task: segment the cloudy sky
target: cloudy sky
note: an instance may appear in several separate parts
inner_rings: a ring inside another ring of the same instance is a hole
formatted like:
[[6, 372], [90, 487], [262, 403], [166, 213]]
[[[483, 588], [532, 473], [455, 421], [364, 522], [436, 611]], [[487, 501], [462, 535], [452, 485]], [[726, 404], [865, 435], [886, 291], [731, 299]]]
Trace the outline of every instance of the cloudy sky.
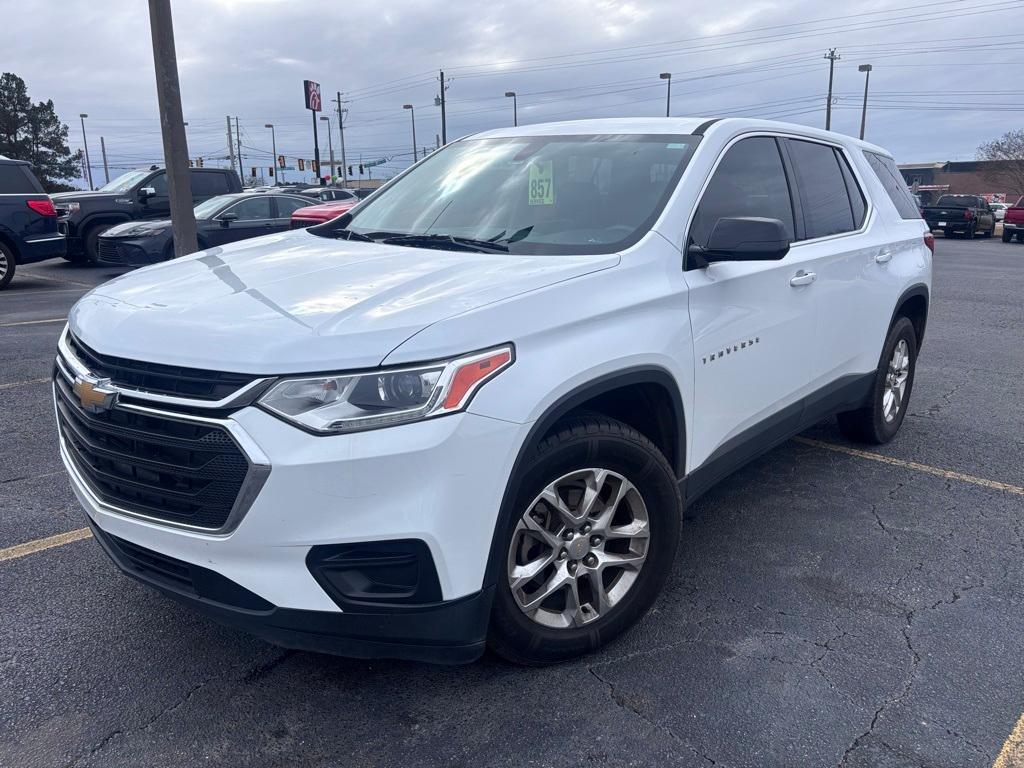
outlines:
[[[438, 69], [448, 76], [448, 138], [512, 123], [512, 101], [502, 94], [517, 91], [520, 123], [596, 117], [665, 114], [665, 71], [673, 74], [672, 115], [761, 116], [823, 126], [828, 65], [823, 57], [829, 48], [837, 48], [833, 130], [856, 134], [864, 81], [857, 64], [873, 64], [867, 138], [892, 150], [900, 162], [972, 158], [979, 143], [1024, 124], [1024, 86], [1019, 84], [1024, 55], [1024, 0], [865, 0], [856, 4], [789, 0], [733, 0], [724, 4], [692, 0], [521, 0], [443, 0], [297, 3], [284, 0], [172, 0], [189, 152], [215, 166], [227, 152], [225, 116], [239, 117], [245, 168], [271, 164], [271, 122], [276, 126], [277, 150], [290, 157], [312, 157], [312, 127], [302, 100], [302, 79], [320, 81], [327, 108], [339, 89], [346, 104], [346, 145], [348, 161], [388, 159], [374, 174], [388, 175], [408, 164], [412, 151], [410, 115], [401, 105], [414, 104], [418, 145], [433, 145], [440, 128]], [[82, 146], [79, 112], [89, 113], [86, 126], [96, 182], [103, 180], [98, 137], [104, 135], [112, 171], [162, 160], [147, 5], [143, 0], [48, 0], [27, 5], [23, 0], [0, 0], [0, 16], [19, 31], [5, 36], [2, 68], [23, 76], [34, 99], [52, 98], [71, 131], [72, 146]], [[327, 111], [339, 159], [337, 119]], [[321, 152], [326, 162], [329, 141], [321, 131]]]

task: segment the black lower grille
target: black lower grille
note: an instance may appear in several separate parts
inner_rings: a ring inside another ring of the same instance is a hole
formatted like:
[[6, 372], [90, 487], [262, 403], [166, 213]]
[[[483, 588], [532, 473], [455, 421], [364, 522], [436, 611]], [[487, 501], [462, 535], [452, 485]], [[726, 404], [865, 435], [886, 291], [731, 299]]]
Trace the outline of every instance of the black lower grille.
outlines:
[[116, 242], [108, 238], [100, 237], [98, 245], [98, 262], [109, 265], [122, 265], [126, 263], [126, 259], [122, 249]]
[[165, 521], [215, 530], [225, 525], [249, 471], [249, 462], [227, 431], [220, 426], [190, 422], [117, 408], [96, 414], [84, 412], [63, 376], [56, 375], [57, 409], [62, 437], [74, 464], [94, 492], [102, 501], [134, 513]]
[[94, 375], [101, 378], [110, 378], [115, 385], [146, 390], [147, 392], [208, 400], [218, 400], [230, 395], [258, 378], [254, 375], [196, 369], [127, 359], [103, 354], [96, 352], [69, 333], [66, 342], [80, 362]]

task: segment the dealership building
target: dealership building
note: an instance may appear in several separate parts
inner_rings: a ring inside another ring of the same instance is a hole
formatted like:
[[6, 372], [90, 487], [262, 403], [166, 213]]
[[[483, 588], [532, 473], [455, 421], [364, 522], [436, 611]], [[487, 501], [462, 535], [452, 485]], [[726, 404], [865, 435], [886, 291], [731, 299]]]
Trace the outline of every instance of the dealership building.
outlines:
[[900, 164], [899, 168], [906, 182], [915, 193], [919, 194], [924, 204], [932, 203], [943, 194], [975, 194], [982, 195], [993, 201], [1014, 203], [1024, 195], [1024, 161], [946, 161], [929, 163]]

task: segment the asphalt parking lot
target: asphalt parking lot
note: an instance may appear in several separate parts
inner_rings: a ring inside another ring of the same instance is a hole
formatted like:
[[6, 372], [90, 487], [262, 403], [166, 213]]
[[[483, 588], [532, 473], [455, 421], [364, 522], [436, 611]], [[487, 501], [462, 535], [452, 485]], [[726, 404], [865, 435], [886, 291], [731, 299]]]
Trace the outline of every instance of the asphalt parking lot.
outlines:
[[687, 513], [681, 550], [666, 591], [646, 620], [600, 655], [549, 669], [516, 669], [491, 656], [462, 669], [360, 661], [284, 651], [214, 624], [121, 575], [89, 538], [47, 539], [84, 526], [57, 454], [48, 378], [62, 319], [77, 297], [114, 273], [51, 262], [21, 269], [0, 305], [0, 766], [493, 766], [962, 766], [1024, 765], [1024, 749], [1013, 733], [1024, 705], [1024, 244], [984, 240], [938, 240], [932, 309], [907, 421], [896, 442], [876, 450], [852, 446], [829, 421], [771, 452], [710, 492]]

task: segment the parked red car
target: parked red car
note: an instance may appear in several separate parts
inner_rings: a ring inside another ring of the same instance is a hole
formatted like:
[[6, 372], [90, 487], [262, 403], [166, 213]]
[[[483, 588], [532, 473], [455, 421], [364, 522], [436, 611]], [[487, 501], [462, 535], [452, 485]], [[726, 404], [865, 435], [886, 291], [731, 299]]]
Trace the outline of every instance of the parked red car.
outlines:
[[1003, 225], [1002, 242], [1010, 242], [1015, 235], [1019, 242], [1024, 242], [1024, 198], [1021, 198], [1015, 205], [1007, 209], [1004, 216]]
[[331, 220], [345, 213], [357, 204], [359, 200], [337, 200], [329, 202], [305, 207], [296, 210], [292, 213], [290, 223], [291, 229], [305, 228]]

